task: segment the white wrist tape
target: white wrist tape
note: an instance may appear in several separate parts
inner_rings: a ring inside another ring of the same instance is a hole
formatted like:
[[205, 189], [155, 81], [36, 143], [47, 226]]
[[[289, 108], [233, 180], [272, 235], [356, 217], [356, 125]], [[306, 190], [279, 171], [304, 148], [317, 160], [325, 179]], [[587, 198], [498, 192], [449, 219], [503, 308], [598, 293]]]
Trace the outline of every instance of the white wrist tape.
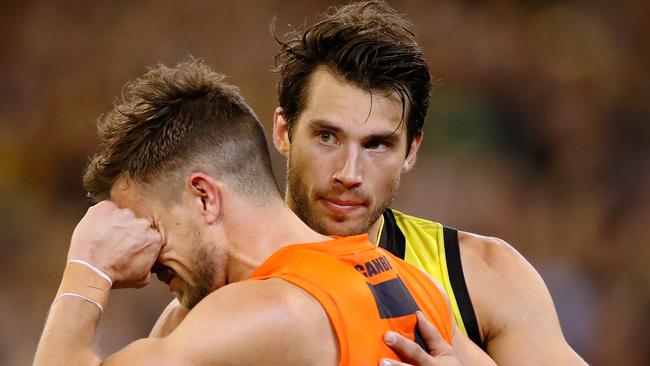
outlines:
[[103, 315], [103, 306], [97, 302], [87, 297], [80, 294], [69, 292], [59, 294], [52, 303], [53, 306], [58, 300], [60, 300], [62, 297], [67, 296], [80, 298], [82, 299], [97, 306], [100, 311], [100, 316]]
[[109, 282], [109, 283], [112, 288], [113, 283], [112, 279], [104, 272], [90, 263], [83, 260], [75, 259], [68, 261], [68, 263], [74, 263], [81, 264], [89, 268], [99, 275], [100, 276]]

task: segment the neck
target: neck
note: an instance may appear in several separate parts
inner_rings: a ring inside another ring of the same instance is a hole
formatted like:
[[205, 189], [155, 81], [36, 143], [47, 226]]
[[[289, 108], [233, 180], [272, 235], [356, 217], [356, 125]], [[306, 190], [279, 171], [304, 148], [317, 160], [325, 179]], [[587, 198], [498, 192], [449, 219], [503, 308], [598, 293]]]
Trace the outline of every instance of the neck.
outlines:
[[282, 200], [278, 199], [260, 206], [253, 205], [249, 203], [227, 208], [227, 212], [231, 213], [230, 219], [224, 217], [224, 224], [227, 230], [227, 236], [230, 244], [228, 270], [228, 282], [235, 282], [245, 279], [258, 267], [275, 252], [283, 247], [293, 244], [302, 243], [320, 242], [332, 239], [314, 231], [301, 221], [286, 205]]
[[381, 227], [382, 229], [383, 221], [383, 215], [381, 215], [370, 227], [368, 233], [368, 237], [370, 242], [374, 243], [372, 244], [377, 244], [379, 241], [379, 236]]

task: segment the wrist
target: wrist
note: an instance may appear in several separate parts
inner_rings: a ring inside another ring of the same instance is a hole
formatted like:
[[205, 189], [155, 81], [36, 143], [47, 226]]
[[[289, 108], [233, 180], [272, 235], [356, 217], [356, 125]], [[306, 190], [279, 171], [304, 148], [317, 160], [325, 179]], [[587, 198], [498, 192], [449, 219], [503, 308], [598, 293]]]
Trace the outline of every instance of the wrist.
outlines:
[[109, 283], [109, 287], [112, 287], [113, 283], [111, 276], [108, 275], [105, 270], [102, 269], [94, 265], [87, 261], [79, 259], [69, 259], [68, 264], [74, 263], [75, 264], [79, 264], [85, 266], [93, 271], [98, 275], [104, 279]]
[[64, 271], [63, 277], [59, 288], [57, 292], [57, 296], [64, 293], [75, 293], [85, 297], [103, 306], [107, 302], [111, 286], [109, 282], [92, 269], [82, 264], [76, 263], [68, 263]]

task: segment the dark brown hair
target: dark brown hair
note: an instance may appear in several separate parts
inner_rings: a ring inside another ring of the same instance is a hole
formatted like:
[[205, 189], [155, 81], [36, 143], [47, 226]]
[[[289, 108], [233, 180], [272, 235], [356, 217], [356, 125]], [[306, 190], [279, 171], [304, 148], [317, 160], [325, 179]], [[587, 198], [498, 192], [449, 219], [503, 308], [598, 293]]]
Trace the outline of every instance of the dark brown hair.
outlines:
[[110, 112], [98, 119], [99, 145], [85, 172], [84, 184], [89, 196], [95, 201], [108, 199], [112, 185], [121, 177], [125, 176], [144, 184], [163, 181], [178, 185], [178, 173], [185, 174], [194, 169], [215, 175], [229, 183], [238, 191], [261, 198], [268, 194], [280, 194], [272, 174], [267, 145], [263, 129], [255, 114], [240, 95], [237, 88], [226, 83], [223, 75], [216, 73], [199, 60], [191, 60], [179, 64], [175, 67], [157, 66], [138, 79], [125, 85], [121, 99]]
[[413, 137], [421, 134], [429, 102], [432, 84], [426, 61], [421, 48], [417, 43], [409, 22], [383, 1], [368, 1], [353, 3], [339, 8], [333, 7], [319, 17], [316, 23], [302, 30], [293, 31], [286, 35], [284, 40], [275, 37], [281, 48], [275, 58], [276, 71], [279, 75], [278, 92], [279, 103], [289, 127], [289, 132], [305, 105], [307, 98], [306, 91], [310, 77], [319, 66], [325, 66], [345, 80], [370, 91], [395, 91], [402, 101], [403, 120], [408, 100], [407, 129], [407, 140], [409, 148]]

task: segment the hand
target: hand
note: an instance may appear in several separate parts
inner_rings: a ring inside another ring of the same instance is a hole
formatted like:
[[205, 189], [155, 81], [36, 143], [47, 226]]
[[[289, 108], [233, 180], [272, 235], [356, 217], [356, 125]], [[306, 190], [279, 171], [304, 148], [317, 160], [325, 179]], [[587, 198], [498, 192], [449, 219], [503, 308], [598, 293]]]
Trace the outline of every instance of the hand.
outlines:
[[77, 259], [85, 260], [105, 272], [113, 281], [113, 288], [133, 287], [138, 288], [143, 287], [150, 282], [152, 275], [150, 271], [158, 256], [162, 245], [162, 239], [160, 233], [155, 230], [147, 219], [137, 218], [132, 210], [118, 208], [112, 201], [103, 201], [87, 209], [87, 213], [78, 224], [72, 235], [68, 256], [68, 260]]
[[380, 366], [456, 366], [461, 365], [453, 349], [441, 336], [436, 328], [426, 319], [422, 313], [418, 311], [416, 314], [418, 321], [418, 328], [426, 344], [430, 351], [429, 355], [416, 343], [394, 332], [387, 332], [384, 337], [384, 341], [393, 351], [397, 353], [401, 360], [406, 362], [400, 362], [395, 360], [383, 359], [380, 362]]

